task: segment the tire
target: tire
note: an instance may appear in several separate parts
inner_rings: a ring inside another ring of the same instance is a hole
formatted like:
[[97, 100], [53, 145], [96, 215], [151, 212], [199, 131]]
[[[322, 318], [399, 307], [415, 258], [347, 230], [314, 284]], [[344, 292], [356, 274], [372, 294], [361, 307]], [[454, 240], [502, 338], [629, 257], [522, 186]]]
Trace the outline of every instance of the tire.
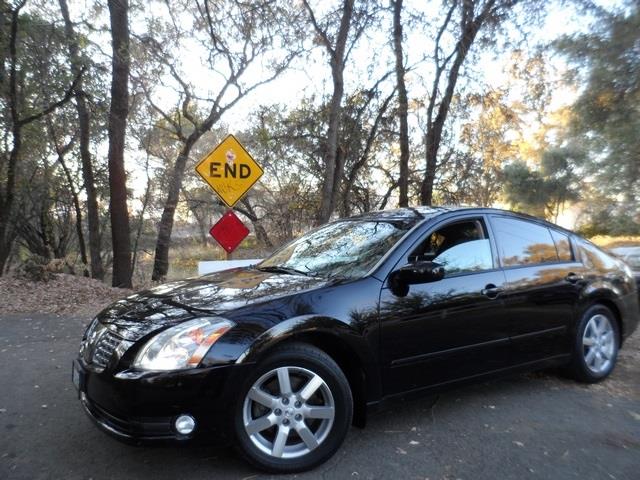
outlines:
[[308, 344], [296, 343], [280, 347], [258, 364], [252, 375], [248, 377], [242, 387], [234, 410], [233, 429], [238, 450], [248, 461], [261, 470], [273, 473], [292, 473], [311, 469], [329, 459], [340, 447], [350, 427], [353, 413], [353, 401], [349, 384], [343, 372], [332, 358], [322, 351]]
[[574, 346], [571, 363], [569, 367], [569, 374], [578, 381], [586, 383], [596, 383], [608, 377], [615, 367], [619, 348], [619, 327], [616, 319], [611, 310], [601, 304], [596, 304], [587, 309], [579, 322], [574, 341]]

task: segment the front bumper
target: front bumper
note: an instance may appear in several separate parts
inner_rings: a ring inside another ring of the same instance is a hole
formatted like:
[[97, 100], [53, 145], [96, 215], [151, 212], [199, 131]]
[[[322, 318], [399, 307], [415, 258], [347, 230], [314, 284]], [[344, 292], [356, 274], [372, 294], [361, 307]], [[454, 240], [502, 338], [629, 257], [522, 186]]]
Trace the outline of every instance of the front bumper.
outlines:
[[103, 409], [89, 399], [84, 392], [80, 392], [80, 399], [86, 413], [89, 417], [101, 430], [118, 439], [130, 443], [160, 440], [187, 440], [191, 437], [178, 435], [173, 428], [172, 417], [126, 418], [119, 417]]
[[[251, 365], [229, 365], [172, 372], [142, 372], [128, 371], [114, 372], [104, 371], [99, 373], [79, 359], [74, 361], [74, 368], [79, 379], [77, 384], [80, 400], [87, 414], [101, 430], [118, 439], [130, 443], [154, 441], [177, 441], [182, 442], [196, 438], [219, 442], [227, 442], [239, 386]], [[196, 428], [191, 435], [182, 435], [174, 429], [175, 418], [182, 414], [189, 414], [196, 419]]]

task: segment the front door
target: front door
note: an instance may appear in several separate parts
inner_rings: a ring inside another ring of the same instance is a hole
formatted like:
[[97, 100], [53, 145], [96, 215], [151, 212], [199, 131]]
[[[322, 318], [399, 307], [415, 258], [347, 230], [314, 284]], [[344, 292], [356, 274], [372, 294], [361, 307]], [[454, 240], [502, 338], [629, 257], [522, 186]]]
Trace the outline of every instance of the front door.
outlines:
[[411, 247], [396, 267], [398, 268], [417, 260], [429, 260], [444, 266], [446, 277], [437, 281], [409, 286], [408, 291], [396, 291], [387, 280], [381, 293], [380, 306], [381, 328], [381, 345], [385, 394], [389, 395], [436, 385], [502, 368], [508, 365], [509, 339], [509, 323], [504, 311], [501, 294], [505, 279], [502, 270], [498, 268], [493, 245], [483, 216], [456, 219], [438, 224], [425, 233], [424, 237]]

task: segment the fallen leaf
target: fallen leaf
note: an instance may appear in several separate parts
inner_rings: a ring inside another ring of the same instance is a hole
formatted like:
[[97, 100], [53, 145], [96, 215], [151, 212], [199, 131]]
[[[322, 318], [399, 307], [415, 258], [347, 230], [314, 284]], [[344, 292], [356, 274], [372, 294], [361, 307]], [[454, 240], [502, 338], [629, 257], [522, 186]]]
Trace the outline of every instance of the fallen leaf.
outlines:
[[635, 420], [640, 421], [640, 414], [637, 413], [632, 411], [629, 411], [629, 413]]

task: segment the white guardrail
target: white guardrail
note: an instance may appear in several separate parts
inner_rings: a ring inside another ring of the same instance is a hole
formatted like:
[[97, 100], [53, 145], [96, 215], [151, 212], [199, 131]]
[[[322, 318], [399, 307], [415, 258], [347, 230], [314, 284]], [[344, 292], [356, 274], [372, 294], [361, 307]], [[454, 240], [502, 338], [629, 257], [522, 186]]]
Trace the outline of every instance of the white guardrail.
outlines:
[[263, 259], [240, 259], [238, 260], [231, 260], [209, 261], [204, 261], [198, 262], [198, 275], [203, 275], [229, 269], [247, 266], [258, 263]]

